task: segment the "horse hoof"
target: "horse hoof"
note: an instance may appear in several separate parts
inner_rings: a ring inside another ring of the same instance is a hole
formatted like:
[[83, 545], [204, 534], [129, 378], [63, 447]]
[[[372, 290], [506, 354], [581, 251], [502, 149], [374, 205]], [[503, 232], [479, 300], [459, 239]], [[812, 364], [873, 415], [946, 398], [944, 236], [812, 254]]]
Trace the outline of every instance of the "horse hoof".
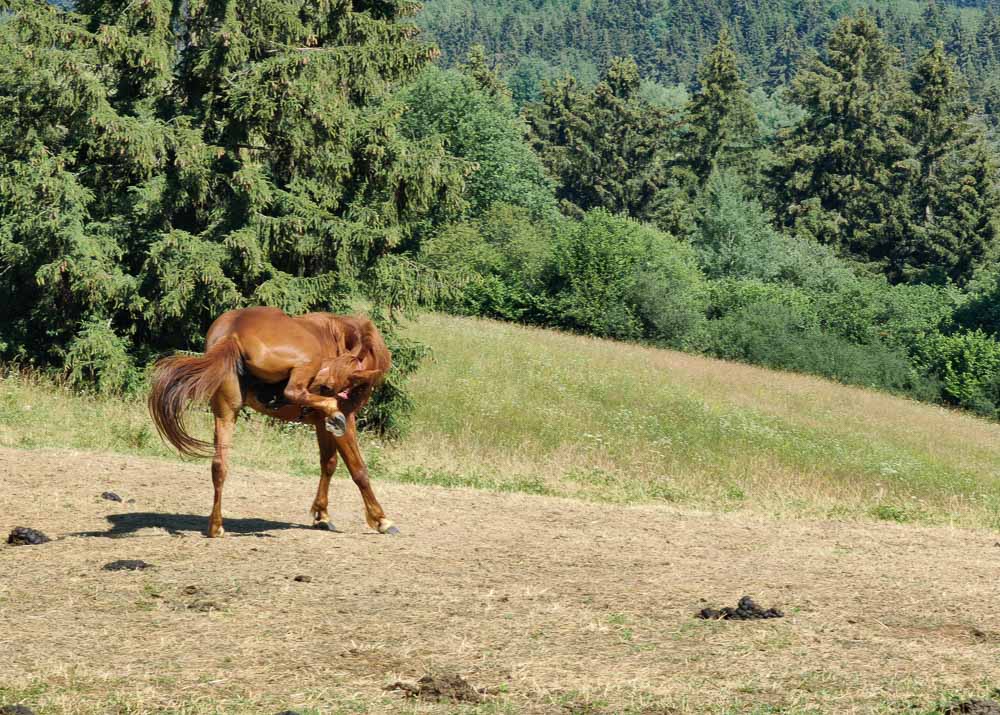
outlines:
[[313, 524], [312, 527], [314, 529], [327, 531], [334, 532], [338, 531], [334, 524], [328, 521], [318, 521]]
[[337, 437], [343, 437], [346, 433], [346, 419], [342, 413], [338, 411], [333, 415], [326, 418], [325, 423], [326, 429]]
[[395, 525], [391, 526], [382, 533], [392, 536], [400, 535], [400, 531]]

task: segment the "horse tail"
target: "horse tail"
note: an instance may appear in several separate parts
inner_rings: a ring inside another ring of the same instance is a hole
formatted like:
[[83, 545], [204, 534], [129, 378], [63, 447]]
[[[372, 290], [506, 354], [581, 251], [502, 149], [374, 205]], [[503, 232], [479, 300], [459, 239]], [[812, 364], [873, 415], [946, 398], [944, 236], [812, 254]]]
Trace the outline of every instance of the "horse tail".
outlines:
[[148, 400], [148, 406], [159, 434], [183, 454], [191, 457], [210, 456], [215, 452], [213, 445], [190, 435], [183, 422], [183, 413], [189, 401], [210, 399], [227, 378], [242, 371], [242, 358], [239, 343], [232, 337], [227, 337], [212, 345], [203, 356], [186, 356], [178, 355], [162, 358], [156, 363], [152, 380], [152, 387]]

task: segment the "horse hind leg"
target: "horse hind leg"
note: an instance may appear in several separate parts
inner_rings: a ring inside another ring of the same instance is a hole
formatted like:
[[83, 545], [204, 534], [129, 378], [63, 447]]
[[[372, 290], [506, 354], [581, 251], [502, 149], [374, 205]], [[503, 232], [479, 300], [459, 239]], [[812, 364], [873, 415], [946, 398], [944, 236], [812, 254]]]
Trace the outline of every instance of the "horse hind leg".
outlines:
[[238, 378], [234, 375], [223, 383], [213, 397], [211, 403], [214, 416], [214, 445], [215, 451], [212, 462], [212, 476], [214, 491], [213, 507], [209, 520], [208, 536], [212, 538], [221, 537], [225, 534], [222, 519], [222, 500], [223, 488], [228, 471], [228, 459], [238, 411], [242, 401]]
[[315, 499], [311, 508], [311, 512], [314, 519], [313, 528], [336, 531], [335, 527], [330, 520], [328, 512], [328, 495], [331, 478], [336, 468], [338, 456], [335, 441], [323, 424], [317, 424], [316, 429], [317, 441], [319, 445], [321, 474]]

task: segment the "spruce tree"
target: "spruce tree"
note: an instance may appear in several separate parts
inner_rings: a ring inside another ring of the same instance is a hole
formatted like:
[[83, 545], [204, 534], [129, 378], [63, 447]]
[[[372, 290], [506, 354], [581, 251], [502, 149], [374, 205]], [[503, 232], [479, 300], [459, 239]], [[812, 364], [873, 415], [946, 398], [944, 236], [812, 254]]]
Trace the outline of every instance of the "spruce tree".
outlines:
[[765, 86], [772, 91], [779, 88], [789, 86], [797, 71], [797, 65], [802, 52], [801, 44], [793, 26], [789, 24], [777, 39], [773, 51], [772, 59], [768, 69], [767, 79]]
[[600, 207], [616, 213], [628, 213], [634, 217], [654, 220], [663, 207], [661, 191], [671, 181], [669, 161], [673, 146], [669, 111], [645, 102], [639, 95], [640, 79], [637, 66], [632, 59], [615, 58], [601, 80], [591, 92], [579, 91], [576, 81], [568, 78], [546, 86], [540, 103], [526, 107], [525, 114], [531, 130], [532, 142], [550, 173], [558, 180], [557, 194], [568, 212], [574, 213]]
[[996, 189], [999, 177], [982, 129], [971, 124], [972, 113], [963, 79], [946, 53], [940, 41], [915, 66], [911, 81], [914, 98], [907, 115], [909, 135], [915, 149], [919, 170], [911, 192], [913, 223], [893, 255], [893, 274], [898, 278], [929, 280], [951, 280], [961, 284], [971, 277], [973, 270], [994, 250], [996, 239], [995, 219], [999, 216]]
[[897, 52], [888, 45], [870, 15], [842, 19], [829, 39], [826, 59], [815, 59], [812, 65], [799, 73], [792, 85], [791, 96], [807, 113], [798, 125], [781, 133], [776, 165], [771, 174], [777, 197], [775, 208], [780, 220], [792, 230], [838, 248], [843, 254], [884, 265], [906, 228], [908, 205], [906, 196], [912, 173], [912, 149], [901, 130], [901, 109], [905, 99]]
[[169, 348], [197, 348], [206, 325], [222, 310], [260, 302], [293, 312], [346, 308], [349, 296], [362, 296], [383, 313], [420, 292], [422, 285], [400, 248], [430, 213], [459, 207], [464, 165], [447, 155], [439, 141], [413, 142], [397, 129], [404, 108], [391, 90], [427, 64], [437, 51], [414, 39], [415, 28], [405, 21], [417, 7], [407, 0], [369, 2], [278, 0], [255, 2], [79, 0], [73, 15], [35, 0], [13, 0], [0, 24], [0, 338], [5, 358], [18, 354], [40, 363], [66, 361], [69, 372], [118, 389], [149, 354]]
[[745, 159], [759, 133], [757, 119], [745, 84], [740, 75], [737, 58], [728, 30], [722, 30], [716, 44], [700, 67], [698, 73], [699, 85], [686, 112], [686, 120], [689, 128], [686, 144], [689, 164], [701, 183], [705, 182], [719, 166], [735, 166]]

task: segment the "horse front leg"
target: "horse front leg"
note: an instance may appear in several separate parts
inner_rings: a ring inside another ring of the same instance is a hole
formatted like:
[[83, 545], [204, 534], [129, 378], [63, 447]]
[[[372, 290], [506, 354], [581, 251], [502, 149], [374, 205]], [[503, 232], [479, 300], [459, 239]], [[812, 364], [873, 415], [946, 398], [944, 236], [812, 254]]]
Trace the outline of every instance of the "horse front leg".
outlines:
[[313, 394], [309, 390], [309, 385], [315, 375], [316, 371], [313, 366], [302, 366], [292, 370], [287, 384], [283, 391], [284, 398], [295, 405], [311, 408], [318, 411], [328, 421], [334, 420], [343, 424], [345, 419], [341, 412], [337, 399]]
[[335, 441], [322, 422], [316, 425], [316, 432], [320, 455], [320, 463], [321, 473], [316, 496], [310, 510], [314, 519], [313, 528], [336, 531], [335, 527], [330, 521], [328, 511], [328, 495], [331, 478], [336, 468], [338, 455]]
[[346, 429], [342, 436], [333, 435], [338, 450], [351, 475], [352, 479], [360, 491], [364, 504], [366, 521], [369, 526], [384, 534], [394, 535], [399, 534], [399, 530], [386, 516], [371, 487], [367, 466], [362, 457], [358, 444], [355, 417], [353, 413], [346, 418]]

